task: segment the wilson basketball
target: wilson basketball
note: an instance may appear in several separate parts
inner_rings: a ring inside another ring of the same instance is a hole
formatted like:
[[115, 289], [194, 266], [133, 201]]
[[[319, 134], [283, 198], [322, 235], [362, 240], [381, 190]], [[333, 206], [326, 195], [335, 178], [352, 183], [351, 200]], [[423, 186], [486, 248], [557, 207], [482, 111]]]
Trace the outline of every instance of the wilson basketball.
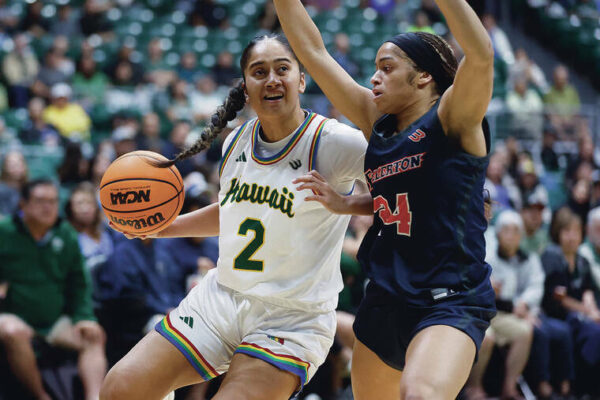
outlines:
[[167, 168], [156, 168], [148, 162], [153, 160], [160, 161], [167, 160], [163, 155], [149, 151], [135, 151], [126, 154], [113, 161], [104, 174], [100, 186], [100, 199], [104, 212], [115, 228], [126, 233], [141, 234], [154, 234], [167, 227], [178, 215], [182, 207], [184, 199], [183, 181], [179, 172], [174, 166]]

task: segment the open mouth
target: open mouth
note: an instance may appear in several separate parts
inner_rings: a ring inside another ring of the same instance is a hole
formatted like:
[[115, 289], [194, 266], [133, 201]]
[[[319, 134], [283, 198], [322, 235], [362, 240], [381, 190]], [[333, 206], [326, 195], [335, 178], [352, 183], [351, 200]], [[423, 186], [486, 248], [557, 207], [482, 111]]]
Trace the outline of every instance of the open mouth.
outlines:
[[282, 94], [279, 94], [275, 95], [270, 95], [264, 96], [264, 99], [270, 101], [275, 101], [279, 100], [283, 98], [283, 96]]
[[375, 99], [381, 96], [382, 94], [383, 93], [377, 90], [374, 90], [372, 91], [374, 98]]

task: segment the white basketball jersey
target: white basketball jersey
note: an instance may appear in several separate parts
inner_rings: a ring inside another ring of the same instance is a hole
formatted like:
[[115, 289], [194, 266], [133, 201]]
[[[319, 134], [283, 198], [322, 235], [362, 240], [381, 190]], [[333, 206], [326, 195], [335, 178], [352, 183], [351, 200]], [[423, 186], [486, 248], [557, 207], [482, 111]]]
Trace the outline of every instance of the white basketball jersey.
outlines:
[[260, 157], [257, 150], [260, 121], [254, 119], [241, 126], [224, 152], [220, 170], [220, 231], [219, 242], [220, 256], [217, 264], [218, 282], [236, 291], [287, 307], [311, 311], [327, 311], [335, 309], [339, 292], [343, 286], [340, 270], [341, 249], [350, 216], [332, 214], [316, 201], [304, 201], [305, 197], [313, 193], [306, 190], [298, 191], [292, 180], [305, 174], [312, 169], [322, 132], [327, 125], [327, 119], [314, 113], [309, 113], [302, 125], [290, 136], [286, 145], [273, 157]]

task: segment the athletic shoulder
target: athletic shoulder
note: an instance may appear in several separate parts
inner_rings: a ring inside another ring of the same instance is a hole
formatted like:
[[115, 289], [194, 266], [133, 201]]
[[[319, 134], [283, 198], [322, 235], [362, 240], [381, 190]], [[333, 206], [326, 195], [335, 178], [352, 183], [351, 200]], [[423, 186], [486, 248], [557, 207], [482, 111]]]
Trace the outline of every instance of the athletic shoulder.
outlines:
[[251, 123], [251, 119], [245, 123], [238, 126], [231, 131], [225, 139], [223, 143], [222, 150], [222, 154], [224, 154], [238, 133], [239, 133], [240, 129], [246, 125]]
[[349, 156], [356, 153], [365, 152], [368, 144], [361, 131], [346, 124], [340, 122], [334, 119], [328, 119], [325, 123], [323, 128], [320, 147], [324, 147], [335, 146], [336, 152], [344, 152], [349, 151]]

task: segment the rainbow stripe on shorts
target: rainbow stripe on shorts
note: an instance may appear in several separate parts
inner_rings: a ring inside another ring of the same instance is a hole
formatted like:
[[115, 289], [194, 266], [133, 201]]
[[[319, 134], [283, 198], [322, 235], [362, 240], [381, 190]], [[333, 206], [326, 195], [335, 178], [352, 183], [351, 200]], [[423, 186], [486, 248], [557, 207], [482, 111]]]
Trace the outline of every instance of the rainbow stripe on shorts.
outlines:
[[243, 342], [235, 351], [235, 353], [240, 353], [260, 359], [282, 370], [284, 370], [296, 375], [300, 378], [301, 388], [304, 386], [308, 378], [308, 369], [311, 364], [293, 356], [275, 353], [268, 349], [264, 348], [252, 343]]
[[169, 315], [167, 315], [164, 319], [155, 326], [156, 331], [164, 337], [170, 342], [185, 356], [195, 369], [205, 381], [215, 378], [219, 375], [216, 371], [204, 358], [197, 349], [181, 332], [177, 330], [171, 322]]

